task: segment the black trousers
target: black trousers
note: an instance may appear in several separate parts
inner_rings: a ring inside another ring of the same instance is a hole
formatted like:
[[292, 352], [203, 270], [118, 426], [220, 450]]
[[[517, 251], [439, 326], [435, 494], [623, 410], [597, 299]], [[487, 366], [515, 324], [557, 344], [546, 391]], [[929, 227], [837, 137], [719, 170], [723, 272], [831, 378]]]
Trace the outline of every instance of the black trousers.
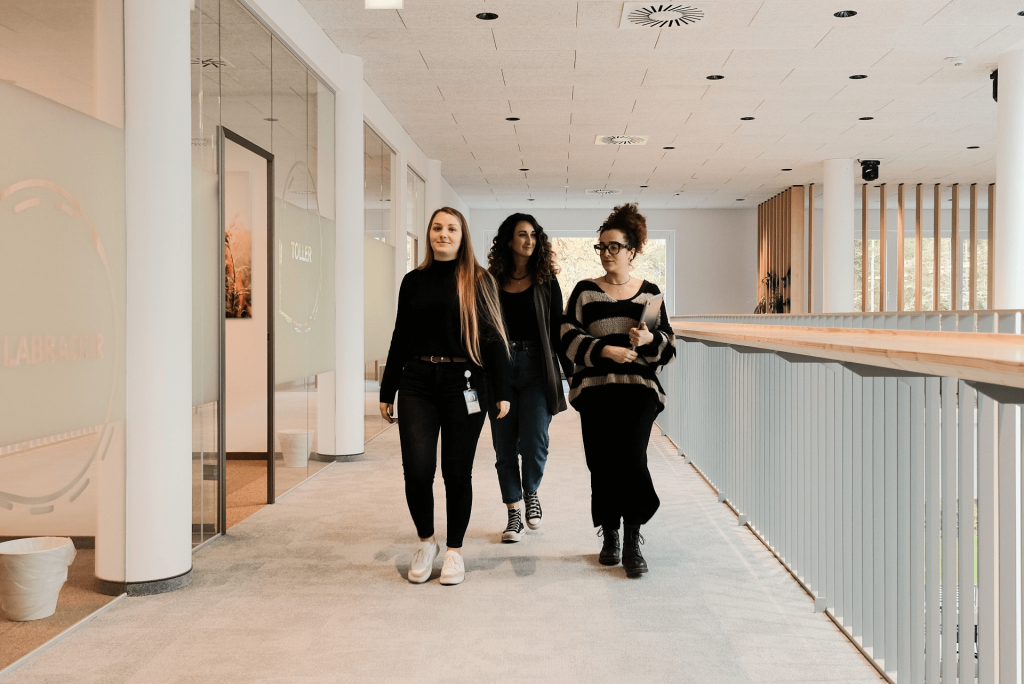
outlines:
[[621, 520], [627, 524], [646, 524], [661, 505], [655, 490], [647, 463], [647, 448], [654, 421], [661, 408], [656, 396], [649, 388], [631, 385], [609, 385], [585, 389], [579, 408], [586, 461], [591, 473], [591, 513], [594, 527], [605, 525], [618, 529]]
[[[434, 535], [434, 510], [433, 483], [437, 466], [438, 436], [441, 440], [441, 471], [445, 486], [448, 524], [447, 546], [460, 549], [470, 520], [472, 504], [472, 470], [477, 444], [487, 413], [487, 389], [483, 369], [467, 363], [433, 363], [412, 359], [403, 369], [398, 392], [398, 418], [407, 503], [420, 539]], [[468, 414], [464, 394], [467, 380], [464, 373], [471, 371], [470, 384], [478, 392], [481, 409], [480, 413]]]

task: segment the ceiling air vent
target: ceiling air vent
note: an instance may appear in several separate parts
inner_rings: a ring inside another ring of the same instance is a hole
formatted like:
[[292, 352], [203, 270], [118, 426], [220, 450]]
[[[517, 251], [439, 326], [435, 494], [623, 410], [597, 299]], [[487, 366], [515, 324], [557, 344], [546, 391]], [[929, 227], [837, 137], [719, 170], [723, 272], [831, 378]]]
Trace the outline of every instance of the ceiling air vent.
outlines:
[[585, 194], [605, 196], [606, 195], [614, 195], [621, 194], [621, 190], [599, 189], [585, 189]]
[[611, 135], [597, 135], [595, 141], [595, 145], [646, 145], [649, 137], [649, 136], [612, 135]]
[[674, 28], [696, 23], [704, 18], [704, 12], [695, 6], [673, 3], [625, 2], [620, 22], [620, 28]]

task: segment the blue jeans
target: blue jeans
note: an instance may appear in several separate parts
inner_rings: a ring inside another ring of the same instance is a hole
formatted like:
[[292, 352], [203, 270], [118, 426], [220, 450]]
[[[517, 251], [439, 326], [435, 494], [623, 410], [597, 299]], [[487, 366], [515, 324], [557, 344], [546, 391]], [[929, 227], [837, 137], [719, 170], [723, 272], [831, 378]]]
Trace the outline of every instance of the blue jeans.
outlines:
[[[539, 488], [548, 454], [549, 438], [548, 431], [552, 416], [549, 411], [545, 395], [546, 380], [540, 342], [512, 342], [511, 374], [510, 383], [512, 393], [510, 413], [501, 419], [497, 419], [497, 408], [493, 403], [489, 407], [493, 444], [496, 454], [496, 467], [503, 503], [510, 504], [522, 500], [524, 491], [535, 493]], [[520, 454], [523, 458], [520, 473]]]

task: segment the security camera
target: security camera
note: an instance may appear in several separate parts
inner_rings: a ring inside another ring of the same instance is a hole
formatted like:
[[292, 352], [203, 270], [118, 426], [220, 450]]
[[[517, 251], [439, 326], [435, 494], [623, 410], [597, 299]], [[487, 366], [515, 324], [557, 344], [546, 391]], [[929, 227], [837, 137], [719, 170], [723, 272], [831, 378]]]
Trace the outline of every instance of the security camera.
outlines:
[[878, 179], [879, 175], [879, 170], [880, 160], [860, 160], [862, 168], [862, 179], [865, 181], [873, 181]]

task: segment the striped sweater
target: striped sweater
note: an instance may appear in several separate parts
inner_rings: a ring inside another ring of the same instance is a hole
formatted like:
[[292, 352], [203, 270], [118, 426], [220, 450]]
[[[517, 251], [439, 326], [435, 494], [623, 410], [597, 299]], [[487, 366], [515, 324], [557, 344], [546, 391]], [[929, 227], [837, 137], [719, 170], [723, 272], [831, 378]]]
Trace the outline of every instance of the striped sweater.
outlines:
[[665, 403], [665, 393], [656, 375], [661, 368], [671, 362], [675, 354], [675, 338], [663, 302], [656, 326], [650, 330], [655, 337], [651, 343], [637, 348], [638, 357], [633, 363], [619, 364], [601, 356], [602, 349], [606, 346], [630, 347], [629, 330], [639, 326], [645, 303], [660, 292], [659, 287], [645, 280], [636, 295], [629, 300], [617, 300], [607, 294], [593, 281], [585, 280], [578, 283], [569, 298], [561, 329], [561, 343], [563, 351], [574, 366], [570, 387], [569, 400], [578, 410], [577, 399], [590, 387], [623, 384], [646, 386], [655, 393], [663, 410]]

